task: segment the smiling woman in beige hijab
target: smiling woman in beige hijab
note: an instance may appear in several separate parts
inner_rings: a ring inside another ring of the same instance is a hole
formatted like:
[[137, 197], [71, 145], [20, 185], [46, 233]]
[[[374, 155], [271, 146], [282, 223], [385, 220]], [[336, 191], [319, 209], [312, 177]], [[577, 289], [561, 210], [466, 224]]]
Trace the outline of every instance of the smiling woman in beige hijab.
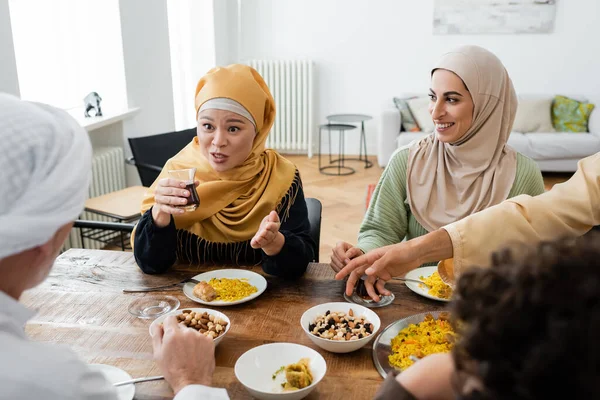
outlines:
[[515, 180], [517, 165], [516, 151], [506, 144], [512, 128], [517, 108], [517, 99], [512, 82], [505, 68], [496, 56], [481, 47], [466, 46], [445, 54], [438, 63], [432, 74], [441, 69], [451, 72], [461, 79], [470, 94], [474, 107], [472, 124], [466, 133], [455, 142], [445, 144], [435, 133], [410, 146], [407, 167], [407, 199], [415, 219], [427, 230], [431, 231], [501, 202], [507, 198]]
[[332, 257], [332, 268], [338, 271], [351, 259], [371, 250], [423, 235], [431, 231], [520, 194], [538, 195], [544, 192], [542, 175], [534, 161], [518, 153], [506, 144], [511, 131], [517, 108], [517, 100], [512, 82], [502, 62], [491, 52], [477, 46], [463, 46], [444, 54], [431, 73], [430, 104], [429, 109], [436, 131], [422, 139], [396, 151], [386, 168], [378, 184], [360, 229], [358, 244], [354, 246], [344, 242], [338, 243]]

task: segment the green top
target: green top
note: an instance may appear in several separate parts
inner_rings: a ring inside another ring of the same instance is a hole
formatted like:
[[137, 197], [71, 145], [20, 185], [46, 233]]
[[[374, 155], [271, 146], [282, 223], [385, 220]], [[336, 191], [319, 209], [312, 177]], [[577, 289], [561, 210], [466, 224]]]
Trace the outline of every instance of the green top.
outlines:
[[[410, 209], [407, 197], [407, 165], [409, 149], [404, 148], [396, 151], [390, 160], [381, 177], [373, 194], [366, 214], [360, 228], [357, 247], [366, 252], [381, 247], [401, 242], [405, 238], [409, 240], [429, 233], [415, 218]], [[508, 196], [509, 198], [524, 194], [535, 196], [544, 192], [544, 182], [538, 166], [533, 160], [517, 152], [517, 166], [515, 180]]]

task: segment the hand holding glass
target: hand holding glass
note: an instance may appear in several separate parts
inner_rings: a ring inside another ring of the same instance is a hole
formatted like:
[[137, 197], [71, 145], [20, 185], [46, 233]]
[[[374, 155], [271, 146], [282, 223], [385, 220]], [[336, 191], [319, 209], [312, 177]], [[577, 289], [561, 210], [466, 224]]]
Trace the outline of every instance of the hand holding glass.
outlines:
[[189, 192], [189, 196], [187, 196], [187, 203], [182, 205], [175, 205], [175, 207], [184, 209], [186, 211], [193, 211], [199, 206], [200, 202], [196, 189], [195, 184], [195, 168], [189, 168], [191, 169], [169, 170], [168, 172], [170, 177], [177, 180], [182, 181], [186, 184], [185, 189]]

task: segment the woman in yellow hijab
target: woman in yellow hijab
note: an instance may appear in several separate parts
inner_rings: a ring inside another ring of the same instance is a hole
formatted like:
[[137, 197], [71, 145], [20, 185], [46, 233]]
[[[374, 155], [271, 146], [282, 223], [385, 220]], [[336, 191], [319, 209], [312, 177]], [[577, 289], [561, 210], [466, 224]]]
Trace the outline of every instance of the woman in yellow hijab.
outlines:
[[[265, 272], [276, 276], [291, 277], [301, 276], [314, 256], [316, 245], [309, 235], [310, 225], [300, 177], [295, 165], [274, 151], [265, 149], [265, 143], [275, 117], [275, 103], [267, 85], [257, 71], [248, 66], [235, 64], [227, 67], [214, 68], [201, 78], [196, 89], [197, 135], [190, 144], [168, 161], [142, 202], [142, 216], [133, 235], [135, 259], [145, 273], [163, 273], [175, 263], [245, 265], [261, 264]], [[195, 190], [201, 204], [193, 211], [186, 211], [182, 208], [193, 194], [184, 181], [172, 178], [168, 171], [195, 168]]]

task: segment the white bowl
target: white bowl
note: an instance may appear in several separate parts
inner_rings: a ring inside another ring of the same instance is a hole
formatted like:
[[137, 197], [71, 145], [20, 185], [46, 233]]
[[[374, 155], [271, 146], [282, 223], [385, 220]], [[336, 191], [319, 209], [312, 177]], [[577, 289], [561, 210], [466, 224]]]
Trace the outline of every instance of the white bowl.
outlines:
[[[266, 400], [275, 399], [296, 400], [304, 398], [312, 392], [325, 375], [326, 371], [326, 363], [323, 357], [316, 351], [308, 347], [293, 343], [270, 343], [253, 348], [243, 354], [236, 362], [234, 371], [237, 378], [253, 397]], [[302, 389], [282, 392], [281, 383], [285, 381], [285, 373], [279, 373], [274, 381], [273, 374], [283, 366], [296, 363], [303, 358], [310, 358], [309, 368], [313, 376], [313, 381], [311, 385]]]
[[[311, 308], [302, 315], [300, 322], [303, 330], [312, 342], [325, 350], [336, 353], [347, 353], [358, 350], [369, 343], [376, 335], [381, 325], [380, 319], [376, 313], [370, 309], [360, 305], [343, 302], [333, 302], [331, 303], [325, 303]], [[355, 317], [359, 317], [364, 316], [368, 322], [372, 323], [374, 328], [372, 334], [361, 339], [349, 341], [337, 341], [321, 338], [312, 334], [308, 329], [309, 325], [313, 323], [318, 316], [325, 314], [328, 310], [331, 312], [341, 312], [348, 313], [351, 308]]]
[[218, 311], [206, 308], [181, 308], [183, 309], [176, 310], [163, 315], [159, 317], [153, 321], [149, 328], [150, 335], [152, 335], [153, 326], [157, 324], [163, 323], [166, 318], [171, 315], [176, 315], [180, 314], [185, 310], [189, 310], [201, 313], [205, 312], [226, 321], [227, 325], [223, 334], [214, 339], [215, 348], [219, 343], [229, 331], [231, 327], [231, 322], [229, 318], [224, 314]]

